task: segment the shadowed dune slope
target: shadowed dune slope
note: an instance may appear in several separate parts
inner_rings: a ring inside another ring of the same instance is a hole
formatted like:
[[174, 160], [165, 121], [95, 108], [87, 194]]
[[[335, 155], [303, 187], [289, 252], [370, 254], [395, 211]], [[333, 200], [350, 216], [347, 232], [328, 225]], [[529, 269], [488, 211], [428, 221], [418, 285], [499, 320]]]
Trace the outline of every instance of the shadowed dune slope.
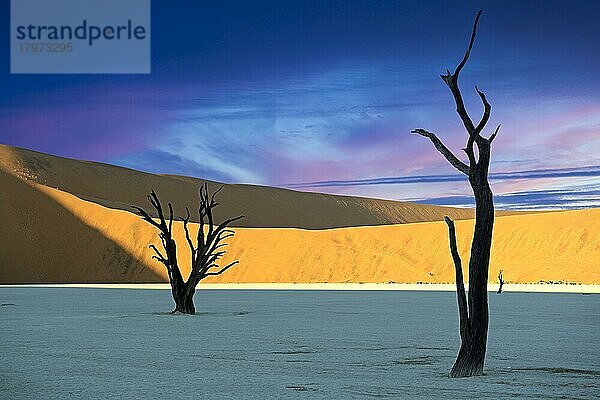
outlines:
[[[222, 205], [217, 211], [216, 217], [243, 214], [247, 217], [238, 224], [243, 227], [291, 227], [313, 229], [437, 221], [442, 220], [445, 214], [455, 219], [466, 219], [474, 217], [472, 210], [375, 199], [304, 192], [255, 185], [227, 184], [219, 196], [219, 201]], [[106, 164], [68, 159], [4, 145], [0, 145], [0, 169], [25, 180], [58, 189], [110, 208], [129, 210], [131, 204], [147, 206], [146, 196], [151, 189], [155, 189], [163, 203], [172, 202], [178, 215], [184, 214], [183, 207], [188, 206], [193, 210], [197, 205], [197, 191], [203, 180], [181, 176], [151, 174]], [[218, 183], [209, 182], [213, 191]]]
[[[104, 207], [61, 191], [35, 184], [23, 182], [2, 173], [2, 188], [8, 188], [9, 194], [2, 194], [0, 237], [3, 249], [0, 253], [0, 283], [32, 282], [95, 282], [102, 281], [125, 282], [167, 280], [163, 265], [150, 258], [149, 243], [159, 243], [155, 229], [131, 213]], [[396, 282], [403, 283], [426, 282], [438, 283], [453, 282], [454, 272], [448, 248], [447, 228], [443, 222], [367, 227], [343, 228], [317, 231], [288, 228], [238, 228], [224, 263], [239, 258], [240, 264], [219, 277], [212, 278], [206, 282]], [[541, 280], [600, 284], [600, 209], [585, 210], [516, 215], [497, 218], [494, 235], [490, 280], [495, 281], [499, 269], [503, 269], [505, 280], [515, 283], [537, 282]], [[457, 222], [459, 249], [466, 264], [473, 226], [473, 220]], [[180, 223], [176, 223], [176, 237], [184, 275], [189, 273], [189, 254]], [[115, 244], [123, 250], [114, 258]], [[136, 260], [142, 260], [144, 267]]]
[[122, 246], [117, 244], [92, 227], [85, 224], [69, 210], [56, 201], [50, 196], [23, 181], [0, 170], [0, 244], [0, 283], [69, 282], [106, 282], [123, 281], [140, 282], [155, 281], [161, 278], [143, 263], [130, 255]]

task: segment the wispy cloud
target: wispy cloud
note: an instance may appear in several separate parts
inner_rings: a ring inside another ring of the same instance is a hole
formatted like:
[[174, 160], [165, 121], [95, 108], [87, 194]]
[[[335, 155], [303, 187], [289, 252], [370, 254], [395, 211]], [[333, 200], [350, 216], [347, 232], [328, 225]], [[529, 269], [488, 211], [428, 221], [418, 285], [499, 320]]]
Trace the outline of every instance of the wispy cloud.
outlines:
[[[494, 201], [497, 208], [507, 210], [560, 210], [577, 209], [593, 207], [600, 207], [600, 190], [597, 185], [589, 187], [581, 187], [570, 190], [549, 190], [527, 191], [495, 195]], [[474, 200], [472, 196], [449, 196], [427, 199], [416, 200], [418, 203], [461, 207], [474, 207]]]
[[[337, 180], [295, 183], [289, 184], [284, 186], [291, 188], [314, 188], [325, 187], [348, 186], [385, 185], [390, 185], [424, 183], [441, 183], [462, 181], [465, 179], [464, 175], [456, 174], [450, 174], [448, 175], [422, 175], [398, 177], [393, 177], [347, 180]], [[488, 176], [491, 181], [498, 181], [549, 178], [584, 177], [600, 177], [600, 166], [587, 166], [589, 167], [544, 169], [496, 173], [492, 173]]]

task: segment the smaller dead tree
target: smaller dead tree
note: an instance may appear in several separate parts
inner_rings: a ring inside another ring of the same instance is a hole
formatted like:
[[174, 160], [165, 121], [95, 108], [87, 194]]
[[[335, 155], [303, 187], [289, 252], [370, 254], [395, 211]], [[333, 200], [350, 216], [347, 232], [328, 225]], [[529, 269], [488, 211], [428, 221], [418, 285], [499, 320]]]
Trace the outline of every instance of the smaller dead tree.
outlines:
[[497, 292], [497, 294], [501, 294], [502, 292], [502, 288], [504, 284], [505, 283], [503, 279], [502, 270], [500, 270], [499, 273], [498, 277], [499, 281], [499, 288]]
[[195, 307], [193, 301], [196, 287], [203, 278], [220, 275], [239, 262], [234, 261], [224, 266], [220, 265], [219, 261], [226, 253], [223, 248], [228, 244], [224, 241], [234, 236], [235, 232], [228, 228], [232, 223], [244, 217], [243, 215], [227, 219], [217, 225], [214, 221], [213, 210], [218, 204], [215, 200], [216, 195], [222, 190], [223, 186], [213, 193], [209, 193], [206, 182], [199, 190], [200, 202], [198, 211], [199, 217], [199, 223], [195, 246], [189, 230], [190, 212], [186, 206], [186, 216], [179, 218], [183, 223], [186, 238], [191, 254], [191, 270], [187, 281], [184, 280], [179, 267], [177, 256], [177, 245], [173, 235], [173, 222], [174, 214], [172, 204], [168, 202], [168, 215], [166, 216], [160, 201], [154, 190], [148, 196], [148, 200], [156, 212], [157, 219], [153, 218], [146, 210], [137, 206], [132, 206], [142, 219], [158, 229], [163, 248], [164, 254], [153, 244], [149, 246], [156, 254], [152, 258], [158, 260], [166, 267], [172, 291], [172, 295], [176, 306], [172, 313], [179, 312], [185, 314], [195, 314]]

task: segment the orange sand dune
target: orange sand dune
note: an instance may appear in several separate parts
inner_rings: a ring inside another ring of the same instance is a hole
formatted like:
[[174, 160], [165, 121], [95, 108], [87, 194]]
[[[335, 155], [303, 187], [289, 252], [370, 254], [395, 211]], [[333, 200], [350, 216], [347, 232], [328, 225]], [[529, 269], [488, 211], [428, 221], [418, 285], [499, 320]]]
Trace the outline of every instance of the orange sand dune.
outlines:
[[[466, 219], [474, 217], [472, 210], [375, 199], [302, 192], [254, 185], [227, 185], [220, 193], [219, 201], [222, 205], [217, 212], [217, 217], [243, 214], [247, 217], [238, 224], [243, 227], [294, 227], [312, 229], [405, 223], [442, 220], [445, 214], [455, 219]], [[106, 164], [68, 159], [4, 145], [0, 145], [0, 170], [25, 180], [58, 189], [111, 208], [130, 210], [130, 204], [147, 205], [146, 196], [152, 188], [156, 190], [163, 202], [172, 202], [178, 215], [184, 214], [183, 207], [188, 206], [193, 210], [197, 204], [197, 190], [204, 181], [193, 178], [150, 174]], [[216, 183], [211, 182], [212, 190], [216, 188]]]
[[[150, 258], [149, 244], [158, 242], [155, 230], [131, 213], [104, 207], [58, 190], [22, 181], [6, 173], [0, 173], [1, 196], [0, 219], [4, 222], [0, 227], [0, 283], [48, 282], [133, 282], [166, 280], [165, 267]], [[448, 249], [447, 231], [443, 221], [402, 225], [346, 228], [315, 231], [289, 228], [238, 228], [224, 263], [239, 258], [240, 264], [211, 282], [453, 282], [454, 273]], [[495, 229], [490, 280], [494, 282], [498, 269], [503, 269], [505, 280], [516, 283], [537, 282], [541, 280], [600, 284], [600, 209], [498, 217]], [[473, 225], [471, 220], [457, 222], [460, 252], [466, 257]], [[179, 225], [176, 233], [184, 274], [189, 270], [189, 253]]]

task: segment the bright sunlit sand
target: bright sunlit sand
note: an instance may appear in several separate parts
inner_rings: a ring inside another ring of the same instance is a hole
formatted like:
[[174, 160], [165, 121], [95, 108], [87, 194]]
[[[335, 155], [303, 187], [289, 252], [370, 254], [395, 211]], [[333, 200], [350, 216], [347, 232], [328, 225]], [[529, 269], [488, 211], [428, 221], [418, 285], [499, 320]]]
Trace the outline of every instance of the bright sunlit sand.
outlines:
[[[212, 283], [360, 283], [453, 283], [454, 271], [448, 248], [447, 228], [443, 222], [422, 223], [322, 230], [307, 230], [288, 228], [238, 228], [224, 262], [239, 260], [240, 264], [221, 276], [206, 280]], [[21, 184], [13, 193], [23, 193], [17, 205], [0, 210], [6, 223], [0, 227], [0, 235], [18, 241], [21, 245], [6, 249], [0, 256], [2, 263], [13, 267], [2, 270], [2, 283], [137, 282], [166, 282], [165, 268], [153, 259], [148, 245], [158, 241], [155, 229], [128, 212], [108, 208], [55, 189]], [[541, 213], [498, 217], [495, 226], [489, 281], [494, 282], [499, 270], [503, 270], [506, 283], [534, 283], [541, 282], [595, 284], [600, 282], [600, 270], [597, 266], [600, 246], [600, 209]], [[465, 261], [468, 257], [473, 221], [457, 221], [458, 247]], [[189, 274], [189, 255], [180, 222], [175, 222], [175, 234], [182, 273]], [[36, 220], [35, 231], [25, 227], [15, 229], [24, 217]]]
[[[121, 210], [126, 203], [112, 209], [118, 198], [125, 199], [137, 180], [143, 178], [171, 189], [184, 178], [157, 176], [120, 168], [65, 159], [2, 147], [0, 182], [6, 194], [0, 212], [0, 242], [18, 244], [3, 247], [0, 258], [0, 283], [162, 283], [168, 280], [164, 266], [151, 258], [153, 254], [147, 245], [159, 243], [156, 230], [132, 213]], [[453, 284], [454, 270], [448, 247], [448, 232], [444, 221], [426, 222], [439, 217], [440, 208], [400, 202], [397, 211], [383, 207], [388, 203], [364, 203], [370, 219], [401, 210], [404, 220], [425, 222], [313, 230], [288, 227], [270, 228], [237, 228], [223, 263], [238, 259], [241, 263], [220, 276], [207, 278], [206, 284], [280, 284], [295, 288], [302, 284], [326, 284], [329, 289], [340, 283], [344, 289], [383, 288], [412, 288], [411, 284]], [[554, 283], [523, 288], [528, 291], [581, 291], [583, 287], [570, 284], [600, 285], [600, 209], [508, 215], [499, 213], [495, 223], [489, 280], [493, 287], [502, 268], [507, 291], [518, 290], [513, 284]], [[280, 193], [294, 209], [310, 209], [312, 217], [343, 224], [345, 206], [341, 206], [337, 215], [331, 208], [319, 208], [320, 197], [305, 196], [296, 192], [234, 185], [238, 195], [265, 191], [267, 197]], [[60, 176], [60, 183], [74, 192], [110, 196], [112, 201], [89, 197], [85, 200], [71, 193], [37, 183], [40, 178], [24, 179], [29, 164], [46, 165], [46, 177]], [[466, 264], [473, 228], [473, 220], [456, 221], [459, 250]], [[190, 272], [189, 252], [180, 221], [174, 224], [180, 266], [184, 275]], [[260, 212], [268, 220], [279, 218], [280, 210], [259, 202], [249, 204], [252, 213]], [[289, 226], [302, 226], [302, 215], [287, 216]], [[415, 285], [416, 290], [436, 290], [447, 286]], [[97, 188], [88, 182], [115, 182], [112, 193], [106, 183]], [[351, 206], [360, 208], [363, 200], [355, 198]], [[345, 222], [359, 224], [368, 220], [358, 218]], [[379, 214], [368, 208], [378, 204]], [[193, 206], [195, 199], [190, 195], [187, 199]], [[197, 224], [191, 224], [192, 232], [197, 229]], [[402, 284], [388, 286], [381, 283]]]
[[[455, 284], [388, 284], [366, 283], [291, 283], [232, 283], [222, 284], [210, 283], [198, 285], [198, 289], [203, 290], [306, 290], [351, 291], [456, 291]], [[578, 284], [572, 284], [568, 285], [562, 284], [504, 284], [503, 292], [555, 293], [600, 293], [600, 285]], [[148, 283], [144, 284], [112, 283], [80, 284], [35, 284], [13, 285], [0, 285], [0, 287], [49, 288], [88, 288], [111, 289], [135, 289], [158, 290], [171, 290], [170, 285], [165, 283]], [[488, 292], [496, 292], [499, 285], [488, 285]]]

